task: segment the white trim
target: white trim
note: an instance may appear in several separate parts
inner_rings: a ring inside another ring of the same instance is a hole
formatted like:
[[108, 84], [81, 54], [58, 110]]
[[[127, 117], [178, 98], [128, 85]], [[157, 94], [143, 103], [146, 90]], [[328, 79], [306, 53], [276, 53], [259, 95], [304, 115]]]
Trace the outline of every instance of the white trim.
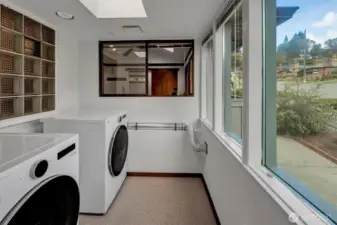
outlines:
[[216, 40], [216, 25], [217, 24], [213, 23], [213, 32], [212, 55], [212, 63], [211, 61], [212, 67], [212, 83], [213, 81], [212, 88], [212, 110], [212, 127], [214, 131], [216, 127], [216, 113], [215, 111], [217, 107], [216, 106], [216, 71], [217, 73], [216, 66], [216, 47], [217, 49]]
[[214, 94], [213, 99], [214, 103], [213, 118], [213, 125], [215, 132], [219, 132], [223, 131], [224, 123], [224, 112], [223, 89], [223, 36], [223, 28], [221, 27], [215, 32], [214, 53]]
[[200, 99], [201, 106], [200, 104], [200, 118], [205, 119], [206, 119], [207, 115], [207, 103], [206, 84], [206, 76], [207, 71], [206, 67], [207, 63], [206, 56], [207, 58], [207, 50], [206, 45], [203, 45], [201, 48], [201, 61], [200, 65], [201, 63], [200, 69], [201, 67], [200, 78], [200, 85], [199, 85], [201, 89], [200, 94], [201, 98]]
[[232, 154], [262, 187], [280, 206], [288, 215], [290, 217], [294, 215], [298, 217], [298, 221], [294, 224], [303, 225], [332, 225], [319, 215], [314, 209], [301, 199], [298, 196], [276, 177], [266, 168], [262, 166], [254, 166], [244, 165], [240, 152], [243, 148], [231, 138], [224, 134], [219, 134], [213, 131], [209, 124], [204, 120], [200, 120], [205, 127], [210, 132], [214, 135], [223, 146], [225, 148]]
[[243, 73], [243, 90], [244, 100], [242, 128], [243, 130], [243, 154], [242, 156], [244, 164], [247, 164], [255, 166], [261, 166], [262, 152], [262, 104], [263, 64], [262, 21], [262, 4], [263, 4], [262, 0], [242, 0], [243, 24], [243, 60], [244, 64]]
[[230, 18], [231, 20], [231, 18], [242, 5], [242, 1], [244, 0], [242, 0], [231, 12], [225, 19], [221, 25], [220, 26], [220, 27], [225, 25]]
[[212, 125], [212, 123], [206, 118], [200, 120], [209, 130], [213, 132]]
[[318, 212], [301, 199], [298, 196], [276, 177], [266, 168], [262, 166], [256, 167], [244, 166], [247, 170], [258, 182], [271, 196], [281, 207], [288, 215], [289, 217], [294, 215], [298, 217], [298, 221], [294, 224], [305, 225], [331, 225], [331, 223], [326, 220], [317, 213]]
[[230, 151], [237, 159], [238, 161], [242, 163], [242, 146], [233, 139], [233, 138], [226, 134], [222, 132], [222, 133], [215, 132], [210, 125], [210, 122], [206, 120], [200, 119], [201, 123], [222, 143], [224, 147]]

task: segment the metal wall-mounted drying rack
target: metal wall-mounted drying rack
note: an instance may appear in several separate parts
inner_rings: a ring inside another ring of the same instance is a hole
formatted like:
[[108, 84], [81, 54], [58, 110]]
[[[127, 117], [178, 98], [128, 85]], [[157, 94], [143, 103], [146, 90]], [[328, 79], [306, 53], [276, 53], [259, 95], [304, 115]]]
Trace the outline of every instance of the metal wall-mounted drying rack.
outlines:
[[182, 131], [186, 131], [187, 129], [187, 124], [185, 123], [135, 123], [131, 122], [129, 123], [128, 124], [128, 129], [133, 130], [165, 130]]

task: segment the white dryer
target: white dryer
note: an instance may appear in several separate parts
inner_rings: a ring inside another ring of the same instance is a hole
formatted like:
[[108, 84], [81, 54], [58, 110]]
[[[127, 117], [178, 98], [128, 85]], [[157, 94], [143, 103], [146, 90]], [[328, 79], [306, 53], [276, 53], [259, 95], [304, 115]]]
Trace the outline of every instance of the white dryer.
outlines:
[[93, 110], [87, 110], [74, 111], [62, 114], [50, 119], [43, 119], [43, 130], [47, 133], [58, 133], [62, 132], [79, 134], [80, 148], [80, 194], [81, 198], [80, 213], [99, 214], [103, 214], [107, 211], [122, 185], [126, 177], [127, 167], [128, 136], [127, 125], [127, 118], [125, 113]]
[[61, 135], [43, 134], [0, 134], [0, 225], [19, 225], [23, 224], [28, 225], [58, 225], [63, 224], [76, 225], [78, 221], [80, 199], [78, 183], [79, 175], [78, 140], [78, 135], [60, 134]]

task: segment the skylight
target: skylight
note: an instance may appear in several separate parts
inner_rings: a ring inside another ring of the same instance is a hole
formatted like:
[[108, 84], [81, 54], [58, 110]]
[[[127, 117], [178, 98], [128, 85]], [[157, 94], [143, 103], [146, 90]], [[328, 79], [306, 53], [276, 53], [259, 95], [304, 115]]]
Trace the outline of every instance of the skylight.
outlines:
[[87, 8], [98, 18], [142, 18], [147, 17], [147, 16], [142, 0], [78, 0]]

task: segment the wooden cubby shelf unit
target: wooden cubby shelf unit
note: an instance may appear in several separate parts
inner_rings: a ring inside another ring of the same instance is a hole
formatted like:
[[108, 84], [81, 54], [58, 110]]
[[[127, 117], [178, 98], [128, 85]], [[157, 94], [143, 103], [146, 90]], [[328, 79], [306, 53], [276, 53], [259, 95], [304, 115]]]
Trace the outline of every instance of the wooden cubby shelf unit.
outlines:
[[5, 6], [0, 3], [0, 120], [28, 115], [55, 110], [55, 38], [55, 31], [33, 19]]

